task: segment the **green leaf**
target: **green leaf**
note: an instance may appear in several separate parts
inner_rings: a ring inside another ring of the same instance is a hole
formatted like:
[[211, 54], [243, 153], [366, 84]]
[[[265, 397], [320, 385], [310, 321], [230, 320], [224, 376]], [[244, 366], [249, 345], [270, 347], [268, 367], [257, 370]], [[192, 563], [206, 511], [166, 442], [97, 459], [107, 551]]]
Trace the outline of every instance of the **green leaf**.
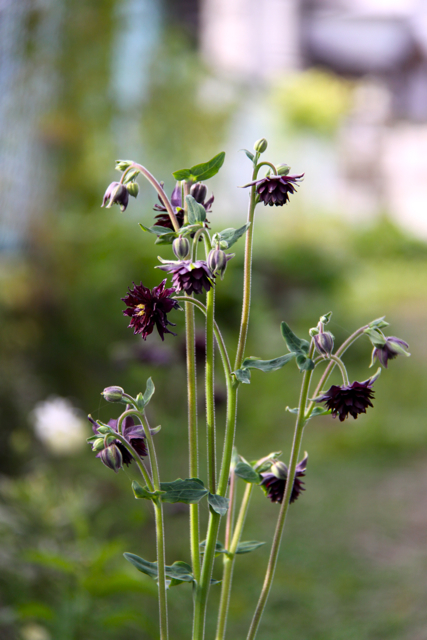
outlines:
[[308, 353], [309, 349], [309, 342], [305, 340], [299, 338], [295, 335], [287, 324], [284, 320], [281, 324], [281, 329], [282, 335], [288, 347], [289, 351], [297, 353]]
[[129, 553], [124, 553], [123, 555], [125, 559], [131, 563], [137, 570], [143, 573], [156, 581], [158, 578], [158, 571], [157, 562], [153, 563], [145, 560], [137, 555]]
[[208, 502], [211, 507], [215, 512], [221, 516], [225, 515], [228, 509], [229, 505], [229, 499], [216, 494], [208, 493]]
[[151, 233], [158, 236], [162, 236], [164, 235], [173, 233], [175, 236], [174, 232], [172, 232], [170, 228], [168, 228], [160, 226], [155, 225], [151, 227], [146, 227], [140, 223], [139, 224], [140, 227], [143, 231]]
[[312, 360], [305, 355], [300, 353], [296, 357], [296, 362], [300, 370], [300, 371], [313, 370], [314, 370], [315, 366], [313, 360]]
[[220, 242], [226, 242], [229, 248], [246, 232], [249, 227], [251, 223], [247, 223], [238, 229], [230, 228], [225, 229], [216, 235], [217, 235]]
[[158, 491], [150, 492], [147, 487], [142, 487], [138, 482], [134, 481], [132, 483], [132, 489], [136, 499], [147, 499], [151, 500], [159, 496], [163, 495], [164, 491]]
[[266, 542], [261, 542], [255, 541], [251, 540], [253, 541], [244, 541], [239, 543], [236, 550], [236, 554], [243, 554], [248, 553], [264, 545], [265, 543]]
[[146, 387], [146, 389], [144, 393], [143, 398], [144, 406], [147, 406], [151, 399], [155, 391], [155, 387], [151, 377], [147, 380]]
[[225, 152], [221, 152], [214, 157], [210, 161], [193, 166], [191, 169], [184, 169], [173, 172], [173, 176], [177, 181], [186, 180], [201, 181], [209, 179], [218, 173], [224, 162], [225, 156]]
[[[227, 551], [224, 546], [221, 542], [217, 541], [215, 547], [215, 557], [222, 553], [227, 553]], [[206, 544], [206, 540], [205, 540], [201, 542], [200, 543], [199, 547], [200, 549], [200, 553], [203, 555], [205, 552]]]
[[198, 223], [203, 223], [206, 218], [206, 212], [205, 208], [201, 204], [197, 202], [193, 196], [187, 194], [186, 199], [188, 207], [188, 221], [190, 225]]
[[[180, 561], [176, 561], [170, 566], [165, 566], [165, 576], [171, 580], [170, 586], [174, 586], [183, 582], [194, 582], [194, 577], [190, 567], [187, 563]], [[152, 563], [134, 554], [128, 553], [123, 553], [124, 557], [139, 571], [157, 581], [158, 579], [158, 567], [157, 562]]]
[[251, 483], [259, 483], [261, 479], [259, 475], [248, 462], [242, 460], [238, 462], [234, 470], [235, 474], [246, 482]]
[[243, 149], [243, 150], [248, 158], [253, 162], [254, 160], [254, 154], [253, 154], [249, 151], [247, 149]]
[[237, 369], [237, 370], [233, 372], [236, 378], [240, 383], [249, 384], [250, 384], [251, 375], [249, 370], [245, 369]]
[[253, 357], [246, 358], [242, 364], [243, 369], [258, 369], [264, 372], [268, 372], [277, 370], [281, 368], [296, 356], [296, 354], [292, 352], [283, 356], [269, 360], [263, 360]]
[[[328, 415], [332, 414], [330, 409], [326, 409], [320, 406], [316, 406], [312, 411], [309, 418], [308, 419], [324, 415]], [[287, 407], [286, 406], [286, 411], [293, 414], [298, 415], [298, 407], [293, 408]]]
[[208, 490], [204, 486], [203, 482], [197, 478], [184, 479], [186, 480], [178, 479], [172, 482], [164, 482], [160, 484], [161, 490], [165, 492], [161, 497], [162, 502], [174, 503], [178, 502], [182, 502], [186, 504], [191, 504], [198, 503], [202, 498], [208, 494]]

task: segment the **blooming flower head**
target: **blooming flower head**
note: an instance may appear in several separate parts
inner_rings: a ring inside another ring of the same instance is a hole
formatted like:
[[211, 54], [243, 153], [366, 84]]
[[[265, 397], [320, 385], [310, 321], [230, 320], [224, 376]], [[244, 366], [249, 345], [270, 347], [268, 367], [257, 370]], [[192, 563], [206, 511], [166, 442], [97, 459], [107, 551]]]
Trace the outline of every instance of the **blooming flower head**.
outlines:
[[388, 361], [396, 358], [399, 354], [410, 355], [407, 350], [409, 346], [405, 341], [393, 336], [385, 337], [385, 344], [382, 345], [378, 344], [374, 347], [372, 354], [372, 365], [377, 357], [382, 366], [386, 368], [388, 367]]
[[[178, 181], [172, 193], [170, 201], [179, 225], [181, 227], [184, 222], [184, 212], [182, 202], [182, 194], [181, 185]], [[200, 182], [192, 185], [189, 193], [194, 197], [196, 201], [204, 206], [206, 212], [210, 212], [214, 198], [213, 194], [208, 200], [206, 200], [207, 190], [206, 186]], [[154, 204], [154, 210], [160, 212], [155, 218], [154, 226], [160, 226], [174, 230], [172, 223], [165, 207], [159, 196], [159, 204]], [[208, 223], [207, 219], [205, 222]]]
[[[117, 472], [122, 467], [122, 463], [130, 465], [133, 459], [133, 457], [126, 447], [118, 440], [114, 441], [97, 453], [96, 457], [100, 458], [105, 465]], [[122, 423], [122, 435], [128, 442], [139, 456], [143, 457], [147, 455], [147, 449], [145, 441], [145, 434], [142, 425], [134, 423], [132, 416], [127, 416]], [[91, 421], [94, 434], [103, 437], [98, 431], [99, 425], [93, 420], [91, 416], [87, 418]], [[114, 431], [118, 432], [118, 420], [112, 419], [107, 423]]]
[[103, 198], [102, 207], [110, 208], [114, 204], [118, 204], [123, 213], [126, 209], [128, 204], [129, 198], [129, 192], [125, 185], [121, 184], [118, 182], [112, 182], [107, 189], [105, 193]]
[[289, 195], [290, 195], [296, 192], [296, 186], [298, 181], [302, 180], [304, 173], [298, 176], [280, 175], [269, 175], [264, 178], [256, 180], [244, 186], [247, 187], [256, 185], [256, 190], [259, 197], [265, 206], [281, 206], [286, 204], [289, 200]]
[[157, 267], [172, 274], [172, 282], [177, 292], [183, 291], [189, 295], [193, 293], [200, 294], [204, 291], [209, 291], [213, 284], [213, 275], [206, 262], [199, 260], [192, 262], [188, 260], [176, 263], [174, 262], [166, 263]]
[[[271, 468], [269, 472], [263, 472], [260, 474], [263, 478], [260, 484], [271, 501], [281, 503], [284, 495], [288, 476], [288, 468], [283, 462], [277, 461]], [[290, 503], [293, 503], [305, 489], [300, 478], [305, 475], [308, 457], [307, 452], [303, 459], [296, 466], [295, 478], [290, 500]]]
[[122, 300], [127, 305], [127, 309], [123, 310], [123, 314], [131, 318], [129, 326], [134, 329], [134, 334], [141, 334], [144, 340], [150, 335], [155, 326], [161, 338], [164, 341], [164, 333], [170, 333], [176, 335], [167, 328], [167, 325], [176, 326], [167, 320], [167, 315], [171, 310], [180, 308], [178, 302], [170, 296], [176, 292], [173, 288], [165, 289], [166, 279], [151, 290], [140, 283], [140, 285], [135, 285]]
[[327, 392], [315, 399], [316, 402], [324, 402], [326, 406], [331, 412], [334, 418], [338, 415], [342, 423], [350, 414], [355, 420], [360, 413], [365, 413], [368, 406], [373, 407], [371, 400], [375, 397], [372, 388], [374, 380], [370, 378], [363, 382], [353, 382], [352, 384], [339, 386], [332, 385]]

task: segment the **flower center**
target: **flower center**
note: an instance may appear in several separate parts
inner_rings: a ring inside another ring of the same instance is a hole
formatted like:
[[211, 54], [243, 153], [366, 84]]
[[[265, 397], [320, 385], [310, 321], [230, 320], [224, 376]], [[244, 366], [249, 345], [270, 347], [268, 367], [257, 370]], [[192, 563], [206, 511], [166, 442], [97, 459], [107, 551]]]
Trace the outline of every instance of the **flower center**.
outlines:
[[145, 314], [145, 306], [144, 304], [140, 304], [136, 306], [136, 309], [140, 309], [139, 310], [135, 315], [137, 316], [141, 316]]

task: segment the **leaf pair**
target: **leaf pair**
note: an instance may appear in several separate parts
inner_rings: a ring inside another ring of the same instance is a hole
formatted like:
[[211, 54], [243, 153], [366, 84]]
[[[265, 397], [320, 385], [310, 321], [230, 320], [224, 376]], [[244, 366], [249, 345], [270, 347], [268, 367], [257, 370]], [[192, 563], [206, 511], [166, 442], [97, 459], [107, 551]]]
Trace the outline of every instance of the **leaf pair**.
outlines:
[[212, 509], [221, 516], [225, 515], [228, 509], [229, 499], [219, 495], [210, 493], [199, 478], [190, 478], [184, 480], [180, 479], [170, 482], [164, 482], [160, 483], [160, 491], [150, 492], [147, 487], [142, 487], [135, 481], [131, 482], [135, 497], [139, 499], [149, 499], [160, 498], [161, 501], [167, 503], [175, 503], [180, 502], [186, 504], [193, 504], [197, 503], [206, 496], [209, 504]]

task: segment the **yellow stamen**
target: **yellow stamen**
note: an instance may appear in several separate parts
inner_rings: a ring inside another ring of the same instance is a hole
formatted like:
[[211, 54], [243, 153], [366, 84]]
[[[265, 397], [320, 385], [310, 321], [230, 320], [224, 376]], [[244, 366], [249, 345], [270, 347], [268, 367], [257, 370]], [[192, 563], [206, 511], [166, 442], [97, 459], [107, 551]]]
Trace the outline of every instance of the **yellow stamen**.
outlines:
[[145, 311], [145, 306], [144, 304], [140, 304], [136, 306], [136, 309], [140, 309], [140, 311], [135, 315], [140, 316], [144, 315]]

